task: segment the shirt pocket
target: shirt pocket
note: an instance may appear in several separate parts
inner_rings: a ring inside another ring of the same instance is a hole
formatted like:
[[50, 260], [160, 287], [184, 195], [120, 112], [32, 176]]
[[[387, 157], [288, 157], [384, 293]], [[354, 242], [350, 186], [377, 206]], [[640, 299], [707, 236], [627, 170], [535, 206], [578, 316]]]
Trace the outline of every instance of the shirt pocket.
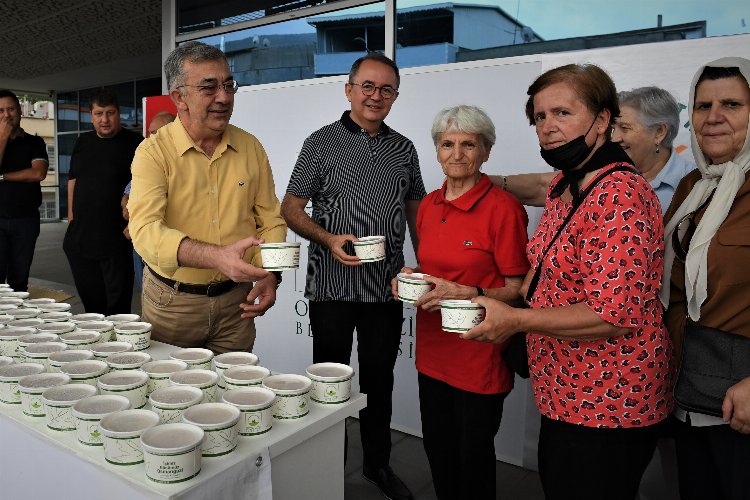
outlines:
[[718, 284], [734, 285], [750, 282], [750, 236], [750, 228], [733, 228], [728, 230], [720, 230], [717, 234], [718, 245], [714, 248], [712, 258], [714, 265], [709, 265], [709, 276], [718, 278]]

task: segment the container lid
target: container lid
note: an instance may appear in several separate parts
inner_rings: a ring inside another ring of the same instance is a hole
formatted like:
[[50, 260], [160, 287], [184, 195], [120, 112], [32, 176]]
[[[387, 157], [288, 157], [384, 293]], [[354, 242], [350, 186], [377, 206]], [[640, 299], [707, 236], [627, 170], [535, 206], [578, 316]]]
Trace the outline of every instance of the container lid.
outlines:
[[135, 322], [140, 320], [140, 316], [136, 314], [125, 313], [123, 314], [115, 314], [107, 316], [104, 319], [111, 322], [116, 324], [119, 323]]
[[97, 395], [82, 399], [75, 403], [73, 407], [73, 412], [74, 416], [85, 417], [96, 417], [119, 411], [130, 409], [131, 403], [125, 396], [115, 395]]
[[360, 241], [353, 241], [352, 244], [355, 245], [368, 245], [385, 241], [385, 236], [366, 236], [357, 239]]
[[30, 293], [25, 291], [13, 291], [9, 289], [7, 289], [11, 291], [7, 291], [3, 290], [2, 295], [16, 298], [27, 299], [30, 295]]
[[55, 299], [43, 297], [44, 298], [36, 298], [23, 300], [23, 305], [27, 307], [33, 307], [40, 304], [47, 304], [56, 303]]
[[228, 352], [215, 356], [214, 361], [215, 363], [229, 366], [246, 365], [255, 365], [258, 361], [258, 356], [249, 352]]
[[136, 435], [140, 434], [147, 429], [159, 424], [159, 415], [149, 410], [137, 409], [130, 409], [114, 413], [111, 413], [103, 417], [99, 424], [103, 434], [111, 436], [135, 434]]
[[271, 242], [267, 243], [261, 243], [259, 248], [298, 248], [301, 246], [301, 242]]
[[92, 359], [94, 355], [90, 350], [66, 350], [49, 354], [49, 359], [50, 363], [67, 363]]
[[242, 365], [238, 366], [235, 366], [226, 370], [223, 375], [226, 380], [247, 381], [255, 381], [260, 380], [270, 375], [270, 370], [264, 367], [251, 365]]
[[278, 394], [301, 394], [309, 391], [311, 384], [311, 380], [307, 377], [295, 374], [280, 374], [278, 375], [272, 375], [264, 379], [262, 385]]
[[47, 342], [54, 342], [59, 340], [59, 336], [55, 334], [49, 333], [35, 333], [33, 334], [29, 334], [18, 338], [19, 344], [28, 345]]
[[43, 402], [60, 403], [72, 403], [87, 397], [93, 396], [97, 394], [97, 388], [91, 385], [85, 384], [65, 384], [46, 389], [42, 394]]
[[107, 321], [100, 320], [102, 321], [90, 321], [78, 322], [77, 325], [78, 329], [85, 330], [92, 330], [102, 332], [111, 331], [114, 327], [114, 323]]
[[98, 380], [98, 384], [101, 388], [103, 386], [110, 387], [125, 387], [136, 386], [144, 384], [148, 381], [148, 375], [144, 372], [140, 370], [128, 370], [126, 371], [115, 371], [104, 374]]
[[17, 307], [18, 308], [5, 310], [5, 314], [7, 314], [17, 319], [29, 318], [33, 318], [37, 316], [42, 312], [39, 308], [29, 307]]
[[187, 361], [198, 361], [205, 360], [213, 358], [213, 352], [207, 349], [201, 348], [186, 348], [178, 351], [172, 352], [169, 356], [173, 359], [177, 359]]
[[479, 309], [483, 308], [480, 304], [472, 302], [469, 300], [464, 300], [458, 299], [456, 300], [446, 300], [440, 301], [440, 306], [443, 307], [450, 308], [473, 309]]
[[249, 387], [245, 388], [238, 388], [225, 391], [222, 397], [224, 402], [241, 407], [256, 407], [267, 406], [272, 403], [276, 396], [274, 392], [268, 389], [261, 387]]
[[203, 392], [198, 388], [190, 386], [169, 386], [154, 390], [149, 397], [149, 401], [153, 404], [162, 405], [192, 405], [200, 402], [203, 398]]
[[11, 327], [35, 327], [39, 325], [44, 323], [44, 320], [39, 318], [35, 317], [34, 318], [30, 318], [14, 319], [6, 324]]
[[412, 282], [418, 284], [423, 284], [428, 283], [424, 279], [424, 277], [429, 275], [422, 273], [398, 273], [397, 277], [399, 281]]
[[79, 330], [71, 332], [60, 335], [60, 340], [64, 342], [76, 343], [89, 342], [94, 342], [98, 341], [101, 337], [101, 333], [91, 330]]
[[4, 296], [0, 296], [0, 304], [13, 305], [18, 306], [23, 304], [24, 300], [19, 298], [12, 297], [6, 296], [2, 295]]
[[9, 299], [12, 300], [17, 300], [20, 302], [16, 304], [4, 303], [0, 303], [0, 312], [4, 312], [10, 310], [16, 309], [17, 308], [22, 307], [21, 299]]
[[177, 371], [186, 370], [188, 365], [184, 361], [168, 359], [169, 360], [159, 360], [148, 362], [141, 367], [142, 370], [150, 374], [170, 374]]
[[30, 375], [43, 373], [45, 369], [44, 365], [37, 363], [20, 363], [16, 364], [0, 367], [0, 379], [9, 379], [13, 380]]
[[43, 342], [41, 343], [33, 344], [26, 347], [24, 350], [27, 355], [37, 354], [44, 355], [44, 354], [49, 355], [58, 352], [67, 350], [67, 345], [61, 342]]
[[0, 356], [0, 367], [5, 366], [12, 364], [13, 364], [14, 361], [12, 357], [4, 356]]
[[4, 314], [0, 309], [0, 328], [3, 328], [8, 322], [13, 321], [13, 317], [6, 314]]
[[96, 354], [110, 354], [120, 352], [132, 351], [133, 347], [131, 343], [125, 342], [121, 342], [113, 341], [111, 342], [106, 342], [98, 344], [91, 346], [91, 350]]
[[204, 385], [216, 383], [218, 379], [218, 374], [212, 371], [203, 369], [190, 369], [186, 370], [175, 372], [170, 376], [170, 381], [176, 384], [189, 385]]
[[54, 333], [60, 335], [75, 330], [76, 324], [72, 322], [46, 322], [41, 324], [36, 327], [39, 332], [50, 333]]
[[176, 454], [187, 451], [197, 447], [203, 441], [204, 435], [203, 429], [193, 425], [182, 423], [170, 423], [155, 426], [145, 431], [141, 438], [141, 443], [145, 451]]
[[240, 417], [240, 412], [237, 407], [224, 403], [203, 403], [190, 407], [183, 412], [183, 421], [200, 427], [206, 429], [229, 426], [237, 423]]
[[82, 322], [95, 321], [99, 321], [104, 320], [105, 316], [99, 313], [79, 313], [81, 314], [76, 314], [72, 316], [71, 320], [77, 323]]
[[50, 388], [55, 386], [69, 384], [71, 379], [67, 374], [61, 373], [39, 373], [25, 376], [21, 378], [18, 383], [19, 388], [22, 392], [25, 390]]
[[115, 331], [118, 333], [142, 333], [150, 331], [152, 328], [152, 324], [147, 322], [133, 321], [135, 322], [131, 322], [121, 323], [115, 326]]
[[65, 311], [54, 311], [52, 312], [43, 312], [37, 317], [45, 322], [66, 322], [72, 317], [72, 313]]
[[109, 366], [134, 366], [141, 365], [152, 360], [151, 356], [147, 353], [143, 352], [118, 352], [120, 353], [115, 353], [106, 358], [106, 361]]
[[58, 303], [55, 302], [51, 303], [43, 303], [36, 306], [44, 312], [63, 312], [68, 311], [72, 308], [71, 304], [65, 303]]
[[347, 380], [353, 377], [354, 371], [350, 366], [343, 364], [326, 362], [324, 363], [317, 363], [309, 366], [306, 370], [307, 376], [313, 380], [328, 382]]
[[87, 376], [98, 374], [105, 372], [108, 368], [107, 364], [103, 361], [91, 359], [89, 360], [76, 361], [68, 363], [61, 367], [61, 371], [72, 376], [88, 375]]
[[0, 329], [0, 338], [17, 338], [35, 333], [36, 329], [32, 327], [8, 327], [6, 328]]

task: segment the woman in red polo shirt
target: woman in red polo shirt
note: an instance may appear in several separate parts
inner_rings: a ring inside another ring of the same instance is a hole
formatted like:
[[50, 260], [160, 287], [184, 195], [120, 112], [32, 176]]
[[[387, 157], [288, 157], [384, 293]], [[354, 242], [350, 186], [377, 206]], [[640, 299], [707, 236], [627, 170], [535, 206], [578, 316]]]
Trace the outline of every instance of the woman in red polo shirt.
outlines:
[[[417, 301], [416, 367], [418, 375], [423, 441], [430, 465], [435, 489], [439, 499], [496, 499], [494, 436], [499, 428], [505, 398], [513, 386], [513, 376], [500, 359], [505, 345], [468, 342], [456, 335], [442, 330], [439, 301], [447, 299], [468, 299], [483, 295], [511, 303], [521, 303], [519, 288], [529, 267], [525, 254], [527, 217], [521, 205], [513, 196], [494, 186], [480, 168], [487, 160], [495, 140], [494, 125], [485, 112], [473, 106], [457, 106], [442, 111], [436, 116], [432, 129], [432, 135], [446, 180], [441, 188], [427, 195], [420, 204], [416, 227], [420, 244], [417, 256], [420, 265], [415, 269], [405, 268], [406, 273], [418, 270], [429, 275], [425, 279], [434, 285], [434, 289]], [[397, 299], [397, 285], [394, 279], [394, 295]]]
[[[542, 417], [538, 451], [540, 475], [546, 499], [633, 499], [658, 439], [659, 424], [672, 410], [670, 361], [672, 349], [663, 321], [659, 294], [663, 269], [663, 227], [659, 200], [647, 181], [631, 167], [629, 156], [610, 140], [610, 130], [619, 110], [615, 86], [609, 76], [595, 65], [566, 65], [541, 74], [529, 87], [526, 114], [537, 133], [543, 159], [561, 171], [551, 184], [540, 223], [527, 248], [532, 269], [522, 289], [531, 288], [530, 309], [512, 308], [503, 303], [480, 298], [476, 301], [486, 307], [487, 318], [463, 337], [489, 342], [502, 342], [516, 331], [526, 331], [532, 387]], [[582, 195], [590, 183], [605, 174], [586, 196]], [[540, 270], [536, 287], [532, 283], [535, 269]], [[562, 224], [570, 212], [570, 222]]]

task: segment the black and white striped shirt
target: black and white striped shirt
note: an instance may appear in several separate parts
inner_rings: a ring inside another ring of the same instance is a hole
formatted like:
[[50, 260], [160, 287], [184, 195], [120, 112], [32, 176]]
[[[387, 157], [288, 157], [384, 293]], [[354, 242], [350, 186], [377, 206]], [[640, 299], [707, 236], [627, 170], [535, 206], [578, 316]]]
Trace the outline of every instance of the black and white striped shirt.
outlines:
[[[353, 234], [358, 237], [381, 235], [386, 236], [386, 260], [350, 267], [336, 262], [327, 248], [311, 241], [309, 249], [308, 272], [305, 295], [309, 300], [328, 301], [381, 302], [392, 300], [390, 282], [404, 264], [403, 248], [406, 225], [406, 200], [421, 200], [426, 194], [419, 167], [417, 152], [411, 141], [383, 124], [379, 133], [373, 138], [352, 120], [347, 110], [340, 120], [318, 130], [306, 139], [291, 176], [287, 191], [291, 195], [312, 200], [312, 219], [331, 234]], [[344, 249], [353, 254], [353, 249], [348, 245]]]

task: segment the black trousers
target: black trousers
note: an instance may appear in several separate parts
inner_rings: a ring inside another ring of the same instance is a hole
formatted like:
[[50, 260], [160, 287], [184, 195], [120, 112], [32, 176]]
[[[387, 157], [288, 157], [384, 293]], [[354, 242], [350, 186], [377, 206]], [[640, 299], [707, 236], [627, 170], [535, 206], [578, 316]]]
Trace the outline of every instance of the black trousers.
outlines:
[[538, 450], [539, 471], [546, 500], [633, 500], [636, 496], [644, 470], [652, 458], [661, 429], [660, 424], [639, 428], [607, 429], [581, 426], [558, 421], [542, 416]]
[[363, 452], [363, 464], [365, 468], [380, 468], [388, 465], [391, 447], [390, 425], [392, 408], [393, 371], [399, 348], [403, 315], [402, 303], [394, 301], [379, 303], [366, 303], [331, 301], [310, 301], [309, 315], [313, 336], [313, 362], [334, 362], [349, 364], [351, 356], [353, 332], [357, 331], [360, 392], [367, 394], [367, 407], [360, 412], [360, 427]]
[[735, 431], [728, 425], [720, 425], [701, 427], [693, 427], [674, 418], [676, 429], [676, 445], [680, 496], [682, 500], [750, 500], [750, 436]]
[[496, 500], [496, 462], [494, 438], [498, 431], [502, 417], [504, 400], [508, 393], [498, 394], [478, 394], [462, 390], [423, 374], [418, 373], [420, 407], [424, 447], [429, 461], [434, 487], [439, 500]]
[[69, 263], [77, 290], [86, 312], [94, 312], [106, 315], [124, 313], [130, 313], [133, 290], [134, 277], [132, 251], [128, 246], [123, 246], [110, 254], [107, 258], [99, 259], [93, 259], [82, 256], [78, 253], [65, 248], [65, 253]]
[[30, 268], [33, 259], [36, 241], [40, 233], [40, 221], [38, 217], [14, 218], [0, 218], [0, 283], [6, 283], [16, 291], [27, 291]]

